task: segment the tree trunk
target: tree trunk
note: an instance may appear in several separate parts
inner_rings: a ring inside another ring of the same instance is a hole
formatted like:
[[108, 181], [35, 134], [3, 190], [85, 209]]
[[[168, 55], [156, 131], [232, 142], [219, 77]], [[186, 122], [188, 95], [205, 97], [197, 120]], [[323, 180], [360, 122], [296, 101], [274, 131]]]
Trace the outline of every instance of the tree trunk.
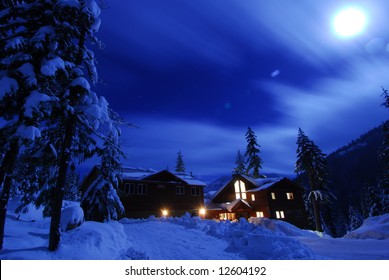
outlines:
[[[321, 232], [323, 231], [321, 223], [320, 214], [319, 203], [315, 196], [311, 194], [311, 200], [314, 213], [315, 223], [316, 231]], [[313, 175], [309, 175], [309, 179], [311, 188], [311, 192], [312, 191], [316, 190], [314, 180], [312, 176]]]
[[55, 188], [52, 190], [51, 197], [51, 219], [49, 239], [49, 245], [48, 249], [51, 251], [56, 251], [59, 245], [61, 232], [60, 227], [62, 205], [64, 192], [69, 164], [70, 154], [70, 149], [72, 145], [73, 139], [75, 121], [75, 117], [73, 116], [68, 119], [66, 124], [64, 140], [61, 152], [61, 156], [60, 158], [58, 176]]
[[7, 151], [2, 164], [2, 168], [5, 168], [1, 171], [4, 172], [3, 179], [4, 177], [4, 183], [0, 199], [0, 251], [3, 247], [3, 244], [5, 224], [7, 208], [8, 201], [9, 199], [13, 176], [12, 175], [19, 149], [19, 145], [17, 141], [13, 141], [11, 144], [10, 149]]

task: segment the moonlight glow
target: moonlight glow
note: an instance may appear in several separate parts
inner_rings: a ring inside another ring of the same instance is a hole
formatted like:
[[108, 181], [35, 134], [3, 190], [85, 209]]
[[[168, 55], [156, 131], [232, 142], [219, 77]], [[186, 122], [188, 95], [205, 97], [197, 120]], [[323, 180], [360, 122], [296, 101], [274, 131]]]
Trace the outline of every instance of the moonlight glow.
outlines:
[[333, 23], [333, 27], [336, 34], [342, 37], [349, 37], [354, 36], [364, 31], [366, 24], [366, 17], [365, 13], [361, 10], [357, 8], [348, 8], [339, 12], [335, 17]]

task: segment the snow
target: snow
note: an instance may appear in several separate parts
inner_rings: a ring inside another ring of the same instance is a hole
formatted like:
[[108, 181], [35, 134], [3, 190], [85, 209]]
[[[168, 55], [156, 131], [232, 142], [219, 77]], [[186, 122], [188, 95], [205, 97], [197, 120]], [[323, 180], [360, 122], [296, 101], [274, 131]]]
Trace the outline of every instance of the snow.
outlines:
[[43, 102], [51, 101], [53, 99], [52, 98], [45, 94], [41, 93], [38, 91], [33, 91], [29, 96], [26, 101], [26, 102], [23, 107], [25, 108], [24, 114], [27, 118], [28, 117], [32, 118], [32, 115], [34, 111], [39, 111], [39, 105]]
[[76, 79], [72, 81], [71, 86], [73, 87], [78, 86], [82, 87], [88, 91], [90, 90], [90, 85], [88, 81], [83, 77], [80, 77], [76, 78]]
[[30, 86], [38, 84], [35, 76], [34, 69], [33, 65], [30, 63], [26, 63], [19, 67], [18, 69], [18, 73], [19, 71], [26, 80], [26, 83]]
[[9, 94], [18, 89], [18, 84], [16, 80], [8, 77], [3, 77], [0, 81], [0, 99], [5, 98], [3, 97], [7, 94]]
[[46, 76], [54, 76], [58, 70], [61, 70], [65, 69], [65, 63], [60, 57], [56, 57], [49, 60], [45, 61], [41, 68], [41, 73]]
[[79, 225], [83, 222], [84, 218], [84, 213], [82, 208], [78, 205], [71, 205], [62, 209], [61, 216], [60, 226], [62, 231], [65, 231], [74, 226], [74, 227]]
[[41, 132], [40, 131], [37, 127], [33, 126], [26, 126], [22, 125], [18, 127], [17, 132], [16, 134], [23, 138], [30, 140], [34, 140], [36, 137], [40, 137], [41, 136]]
[[389, 239], [389, 214], [368, 218], [363, 222], [362, 226], [357, 229], [346, 234], [344, 238], [363, 239]]
[[[389, 219], [389, 214], [367, 219], [362, 227], [353, 232], [365, 235], [368, 239], [361, 239], [357, 237], [334, 238], [320, 235], [315, 232], [301, 229], [282, 221], [263, 218], [255, 218], [248, 221], [242, 219], [238, 222], [205, 220], [187, 214], [179, 218], [159, 218], [151, 217], [147, 219], [123, 219], [118, 222], [112, 222], [101, 223], [86, 221], [75, 229], [62, 232], [60, 246], [57, 251], [51, 252], [47, 249], [50, 220], [41, 218], [41, 210], [29, 206], [29, 212], [18, 215], [13, 212], [17, 206], [17, 199], [12, 199], [9, 204], [5, 230], [4, 248], [0, 253], [0, 259], [85, 259], [90, 260], [103, 259], [107, 260], [122, 259], [189, 260], [197, 259], [202, 260], [271, 259], [366, 259], [374, 260], [381, 259], [385, 260], [389, 259], [389, 237], [371, 233], [375, 231], [388, 233]], [[63, 210], [71, 208], [69, 217], [75, 213], [75, 217], [80, 218], [77, 208], [77, 203], [72, 203]]]
[[15, 37], [8, 40], [5, 46], [5, 49], [17, 49], [23, 47], [23, 46], [25, 43], [25, 39], [23, 37], [19, 36], [17, 37]]

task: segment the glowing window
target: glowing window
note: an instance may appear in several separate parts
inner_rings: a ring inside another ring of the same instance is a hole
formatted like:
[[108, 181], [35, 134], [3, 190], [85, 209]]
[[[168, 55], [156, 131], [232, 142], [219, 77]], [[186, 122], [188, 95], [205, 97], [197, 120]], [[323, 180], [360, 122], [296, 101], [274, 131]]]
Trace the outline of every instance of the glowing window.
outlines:
[[258, 211], [257, 213], [256, 211], [256, 217], [260, 218], [258, 217], [264, 217], [264, 213], [262, 211]]
[[247, 195], [246, 192], [245, 183], [243, 181], [239, 180], [234, 183], [234, 186], [236, 199], [241, 199], [239, 198], [246, 199], [247, 199]]
[[254, 201], [255, 201], [255, 194], [251, 194], [251, 200]]
[[276, 211], [276, 215], [277, 219], [281, 219], [285, 218], [284, 213], [284, 211]]
[[271, 197], [274, 201], [276, 198], [275, 193], [273, 191], [271, 194]]
[[289, 200], [293, 200], [294, 198], [293, 193], [286, 193], [288, 201]]

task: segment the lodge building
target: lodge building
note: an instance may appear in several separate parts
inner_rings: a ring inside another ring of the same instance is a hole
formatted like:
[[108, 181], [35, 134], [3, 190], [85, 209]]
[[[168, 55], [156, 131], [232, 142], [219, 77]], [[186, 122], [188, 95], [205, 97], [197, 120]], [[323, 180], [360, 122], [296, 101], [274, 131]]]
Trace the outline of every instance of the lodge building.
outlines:
[[192, 213], [197, 215], [204, 207], [204, 191], [205, 183], [195, 179], [190, 175], [183, 173], [172, 172], [165, 170], [158, 172], [150, 169], [128, 168], [123, 168], [122, 181], [118, 193], [124, 207], [126, 217], [139, 218], [145, 218], [151, 215], [158, 216], [181, 216], [187, 212]]
[[233, 220], [241, 218], [260, 217], [283, 220], [302, 228], [308, 228], [308, 223], [302, 193], [302, 189], [298, 184], [287, 178], [263, 178], [255, 179], [245, 175], [236, 174], [218, 190], [213, 196], [210, 202], [206, 205], [207, 211], [207, 216], [210, 218], [225, 220]]

